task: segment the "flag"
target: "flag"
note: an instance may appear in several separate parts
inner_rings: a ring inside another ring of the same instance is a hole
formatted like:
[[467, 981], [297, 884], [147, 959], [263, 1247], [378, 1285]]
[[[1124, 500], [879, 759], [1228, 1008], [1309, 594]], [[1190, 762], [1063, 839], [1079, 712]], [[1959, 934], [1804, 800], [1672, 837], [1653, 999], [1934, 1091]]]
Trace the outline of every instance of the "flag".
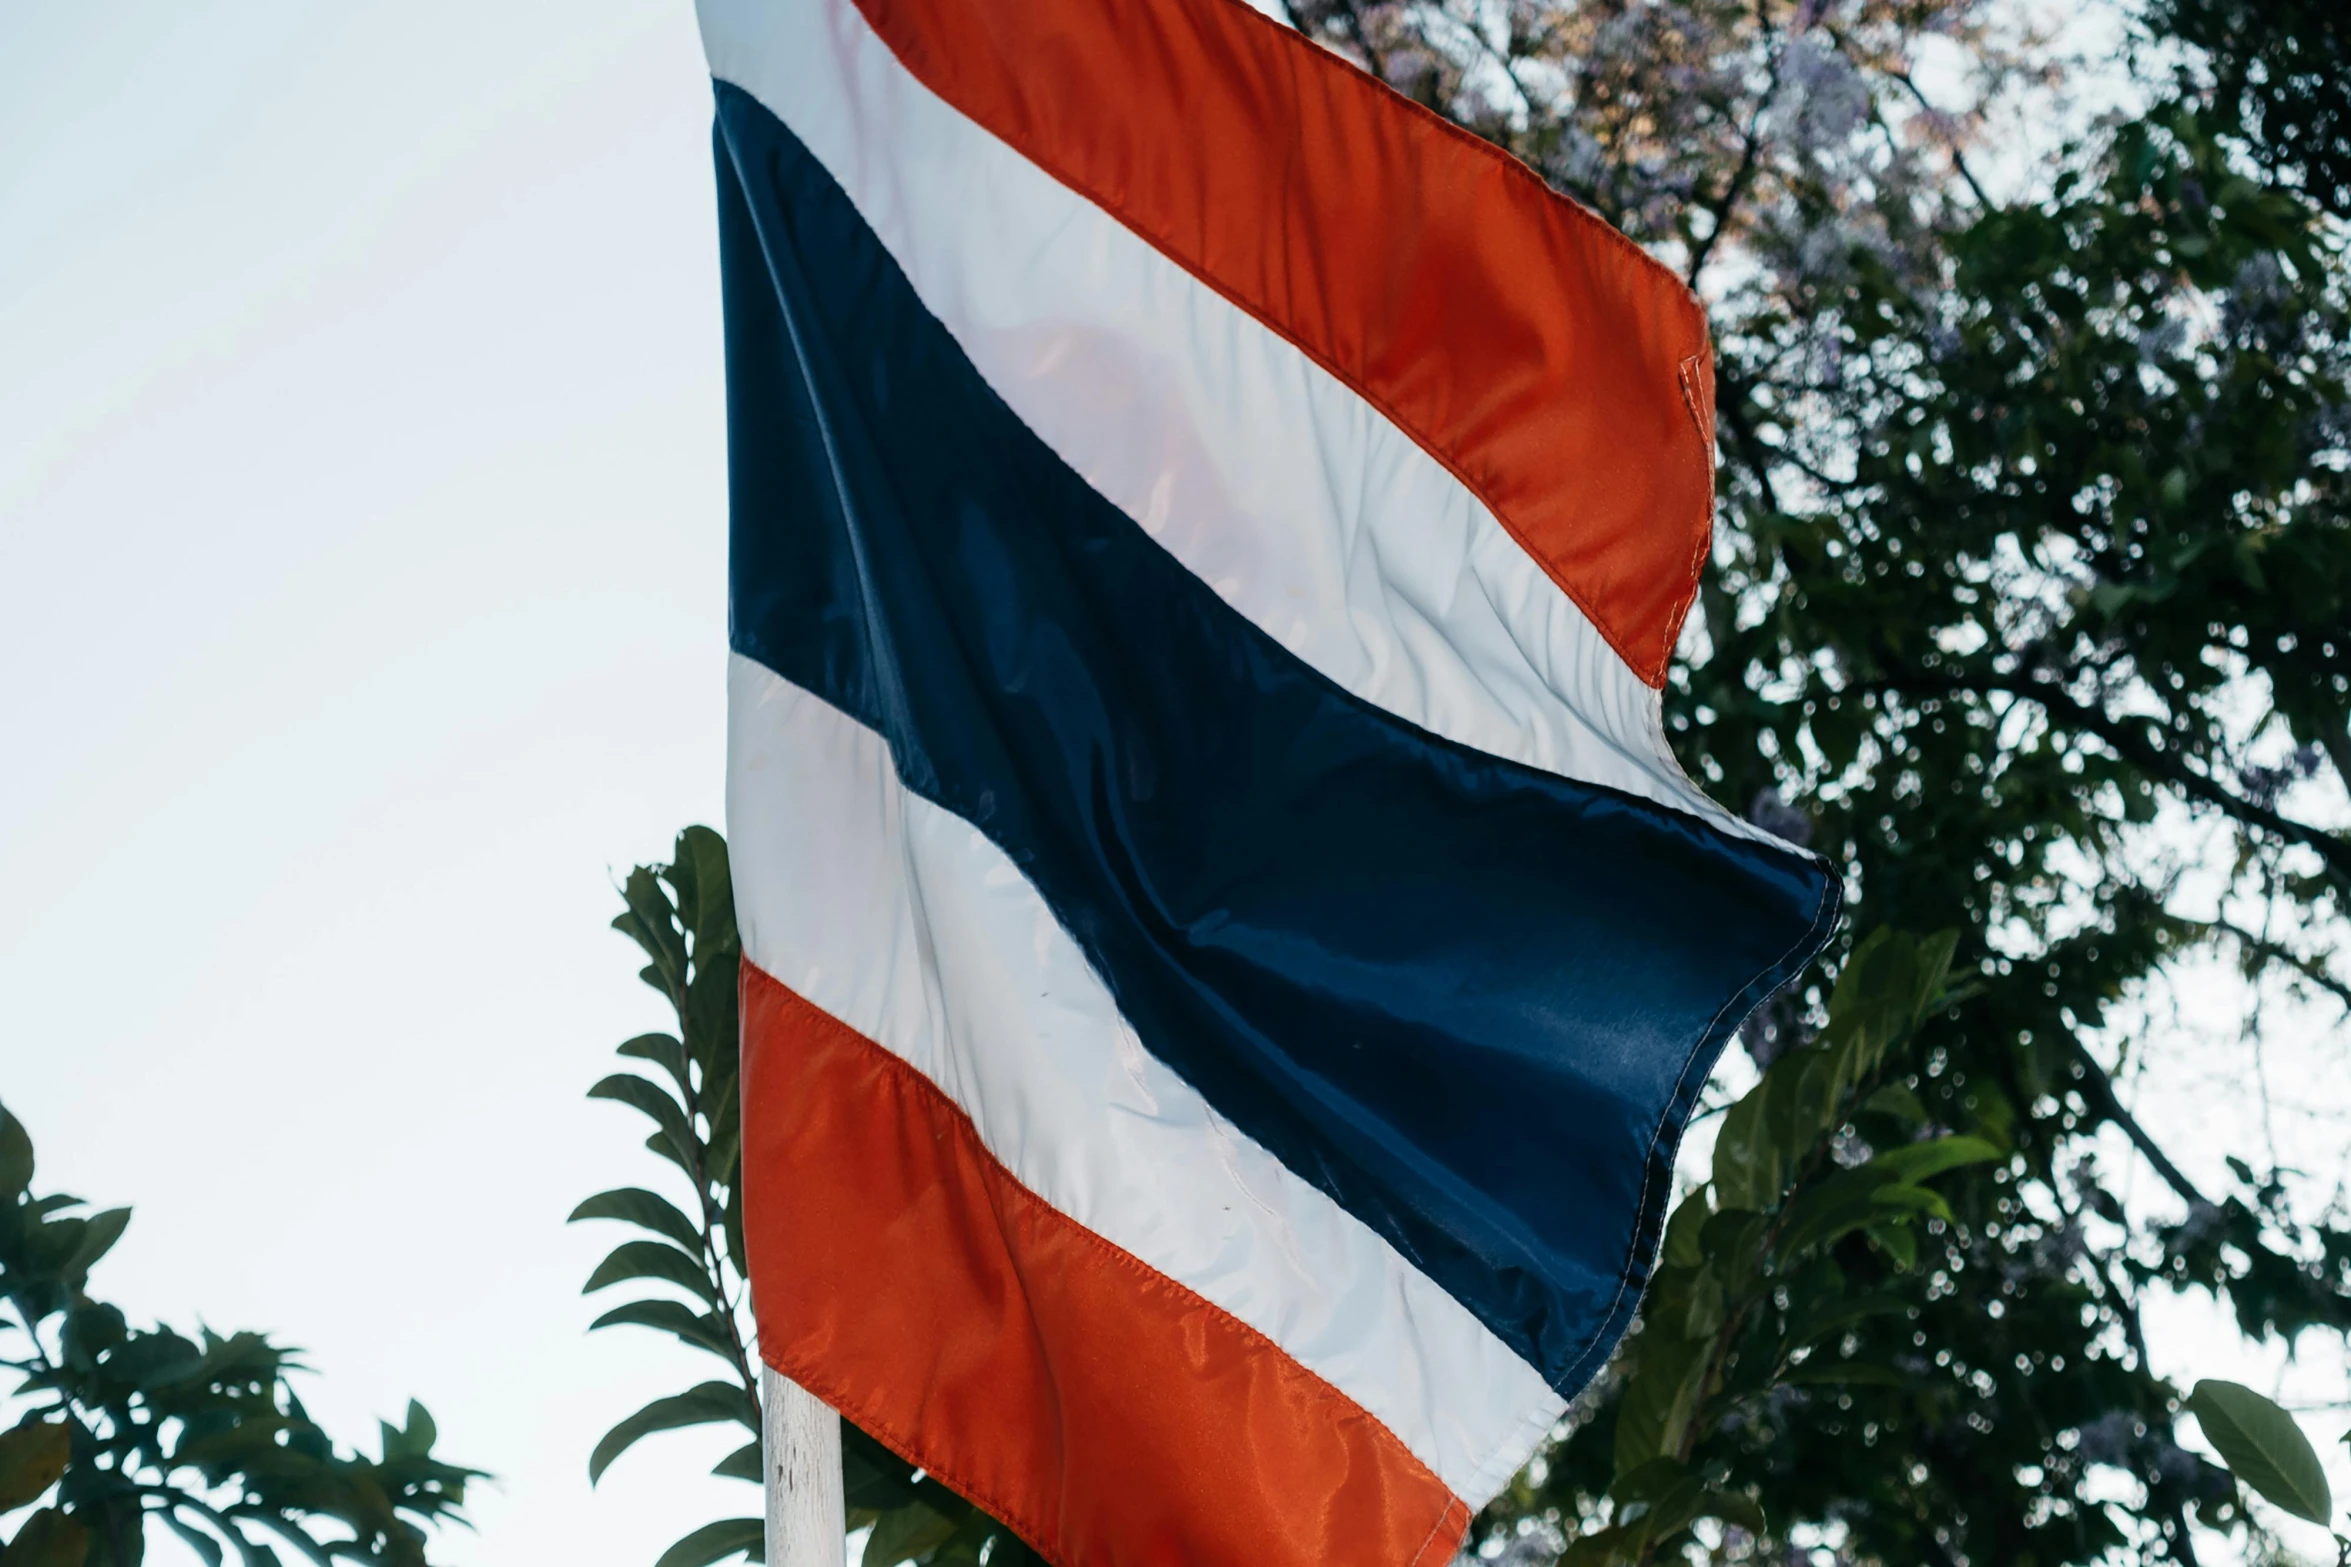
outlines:
[[1627, 1329], [1653, 1261], [1682, 1125], [1725, 1040], [1827, 937], [1837, 890], [1822, 864], [1711, 803], [1679, 770], [1664, 739], [1659, 690], [1710, 546], [1713, 397], [1703, 314], [1668, 271], [1524, 168], [1235, 0], [701, 0], [715, 99], [731, 500], [728, 814], [743, 942], [745, 1235], [764, 1359], [1065, 1564], [1441, 1564]]

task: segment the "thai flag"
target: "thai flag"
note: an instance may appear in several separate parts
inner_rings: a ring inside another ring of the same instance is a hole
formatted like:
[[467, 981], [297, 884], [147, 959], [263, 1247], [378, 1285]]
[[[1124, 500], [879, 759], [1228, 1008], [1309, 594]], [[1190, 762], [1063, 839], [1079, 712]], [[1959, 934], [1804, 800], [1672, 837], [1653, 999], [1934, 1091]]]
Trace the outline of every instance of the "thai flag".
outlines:
[[715, 87], [732, 498], [729, 818], [743, 941], [747, 1235], [764, 1358], [1065, 1563], [1437, 1564], [1606, 1359], [1642, 1296], [1687, 1112], [1727, 1038], [1826, 938], [1837, 892], [1823, 865], [1722, 811], [1683, 777], [1662, 735], [1659, 686], [1708, 549], [1712, 493], [1710, 360], [1700, 308], [1666, 270], [1526, 170], [1235, 0], [701, 0]]

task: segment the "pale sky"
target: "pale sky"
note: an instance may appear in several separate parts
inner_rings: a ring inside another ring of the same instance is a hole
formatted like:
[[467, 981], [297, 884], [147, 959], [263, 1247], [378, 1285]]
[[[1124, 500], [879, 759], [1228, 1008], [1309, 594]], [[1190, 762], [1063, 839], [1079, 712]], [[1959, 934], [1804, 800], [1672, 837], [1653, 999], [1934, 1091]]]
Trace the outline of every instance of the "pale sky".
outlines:
[[[0, 0], [0, 1096], [29, 1124], [51, 1186], [137, 1212], [94, 1284], [138, 1318], [268, 1329], [311, 1352], [304, 1397], [336, 1433], [365, 1439], [413, 1393], [436, 1413], [448, 1455], [500, 1473], [435, 1561], [645, 1564], [688, 1526], [757, 1504], [751, 1487], [701, 1476], [737, 1440], [712, 1433], [651, 1440], [589, 1490], [585, 1455], [611, 1421], [706, 1372], [643, 1332], [582, 1333], [597, 1308], [578, 1289], [612, 1234], [560, 1222], [592, 1190], [656, 1178], [632, 1112], [583, 1100], [618, 1041], [663, 1019], [611, 917], [614, 876], [722, 808], [724, 633], [723, 413], [705, 73], [684, 0], [194, 4], [139, 0]], [[158, 1531], [153, 1560], [194, 1559]]]
[[[0, 1095], [33, 1131], [48, 1188], [137, 1211], [94, 1283], [138, 1320], [266, 1329], [310, 1352], [304, 1398], [346, 1440], [420, 1397], [439, 1419], [447, 1456], [498, 1472], [435, 1562], [646, 1565], [687, 1527], [757, 1506], [752, 1489], [703, 1474], [738, 1439], [714, 1432], [653, 1438], [589, 1489], [585, 1455], [613, 1420], [717, 1367], [632, 1330], [587, 1337], [579, 1284], [616, 1234], [564, 1229], [563, 1215], [592, 1190], [658, 1180], [632, 1112], [582, 1100], [620, 1039], [665, 1020], [610, 919], [616, 875], [721, 810], [724, 676], [724, 428], [705, 77], [687, 0], [403, 1], [0, 0]], [[2204, 1037], [2141, 1107], [2215, 1193], [2224, 1149], [2253, 1145], [2225, 987], [2205, 986]], [[2238, 1345], [2207, 1309], [2166, 1306], [2151, 1325], [2167, 1372], [2232, 1375], [2321, 1402], [2345, 1396], [2338, 1353], [2294, 1369]], [[2289, 1115], [2343, 1075], [2326, 1016], [2282, 1029], [2272, 1062]], [[2282, 1135], [2339, 1163], [2342, 1120], [2332, 1107]], [[2339, 1481], [2346, 1412], [2310, 1416]], [[195, 1560], [158, 1532], [156, 1563]]]

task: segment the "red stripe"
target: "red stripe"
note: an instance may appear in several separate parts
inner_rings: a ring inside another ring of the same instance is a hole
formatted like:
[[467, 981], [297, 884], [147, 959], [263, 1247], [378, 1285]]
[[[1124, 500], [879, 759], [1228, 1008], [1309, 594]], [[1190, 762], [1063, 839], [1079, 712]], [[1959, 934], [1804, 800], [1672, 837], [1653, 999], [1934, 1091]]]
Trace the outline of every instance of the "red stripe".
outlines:
[[1707, 551], [1712, 506], [1711, 367], [1702, 312], [1679, 282], [1603, 221], [1550, 191], [1532, 171], [1236, 0], [856, 0], [872, 26], [923, 83], [1351, 385], [1478, 494], [1645, 681], [1659, 686]]
[[1047, 1206], [990, 1156], [964, 1113], [906, 1063], [745, 963], [743, 1000], [746, 1235], [763, 1357], [887, 1444], [1002, 1519], [1059, 1567], [1438, 1565], [1454, 1554], [1470, 1520], [1467, 1508], [1383, 1426], [1250, 1328]]

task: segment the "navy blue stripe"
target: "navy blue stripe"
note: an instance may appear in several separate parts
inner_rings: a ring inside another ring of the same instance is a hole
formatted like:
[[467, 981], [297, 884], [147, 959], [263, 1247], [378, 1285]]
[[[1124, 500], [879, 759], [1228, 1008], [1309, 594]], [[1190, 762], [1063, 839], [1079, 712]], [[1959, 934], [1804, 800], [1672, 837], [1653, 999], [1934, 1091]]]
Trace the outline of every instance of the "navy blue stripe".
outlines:
[[1693, 1097], [1737, 1021], [1814, 953], [1832, 921], [1834, 894], [1814, 862], [1719, 833], [1688, 816], [1468, 750], [1360, 702], [1249, 624], [1060, 461], [984, 383], [826, 173], [767, 110], [722, 84], [717, 128], [729, 386], [733, 646], [883, 734], [907, 787], [979, 827], [1024, 871], [1088, 956], [1144, 1042], [1240, 1128], [1392, 1243], [1569, 1394], [1628, 1323], [1655, 1246], [1675, 1146]]

